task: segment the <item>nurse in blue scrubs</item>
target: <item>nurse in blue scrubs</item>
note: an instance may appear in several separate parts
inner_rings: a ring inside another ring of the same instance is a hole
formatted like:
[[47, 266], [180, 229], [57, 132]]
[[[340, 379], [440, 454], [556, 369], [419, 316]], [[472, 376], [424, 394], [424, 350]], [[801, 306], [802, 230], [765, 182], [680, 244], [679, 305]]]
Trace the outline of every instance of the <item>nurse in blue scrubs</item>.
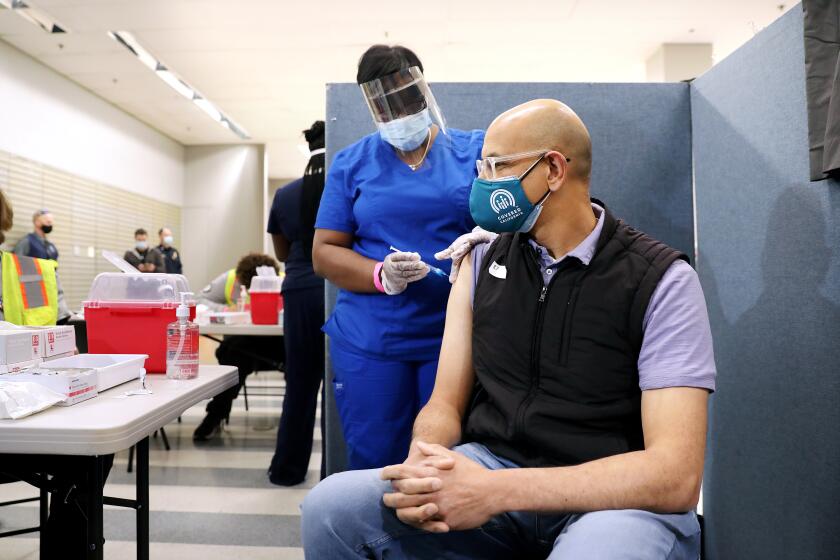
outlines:
[[469, 210], [469, 195], [485, 132], [449, 129], [423, 76], [422, 62], [406, 47], [371, 46], [359, 61], [357, 80], [378, 130], [337, 153], [330, 167], [315, 226], [313, 257], [314, 270], [340, 288], [335, 308], [324, 329], [330, 339], [335, 395], [347, 447], [349, 469], [365, 469], [403, 462], [408, 454], [414, 417], [430, 397], [435, 378], [449, 290], [447, 263], [443, 271], [432, 269], [425, 263], [435, 263], [434, 254], [474, 227]]

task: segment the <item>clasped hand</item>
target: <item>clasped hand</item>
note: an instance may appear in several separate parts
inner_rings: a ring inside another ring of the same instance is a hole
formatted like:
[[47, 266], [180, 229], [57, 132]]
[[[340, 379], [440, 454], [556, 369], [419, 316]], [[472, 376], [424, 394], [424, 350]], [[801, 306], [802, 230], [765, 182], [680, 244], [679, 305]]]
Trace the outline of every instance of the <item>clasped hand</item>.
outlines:
[[439, 533], [476, 528], [484, 524], [495, 514], [488, 490], [488, 480], [492, 472], [461, 454], [439, 445], [415, 441], [405, 463], [386, 467], [382, 471], [382, 479], [391, 481], [393, 492], [384, 494], [383, 501], [385, 505], [396, 510], [397, 517], [406, 524], [431, 532]]

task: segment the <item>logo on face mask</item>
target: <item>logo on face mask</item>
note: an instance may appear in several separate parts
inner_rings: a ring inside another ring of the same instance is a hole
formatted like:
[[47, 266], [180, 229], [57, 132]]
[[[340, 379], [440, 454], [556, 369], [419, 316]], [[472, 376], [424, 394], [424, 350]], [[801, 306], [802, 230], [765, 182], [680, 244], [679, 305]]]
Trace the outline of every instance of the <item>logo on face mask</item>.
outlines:
[[511, 192], [505, 189], [497, 189], [490, 194], [490, 201], [491, 207], [497, 215], [498, 214], [512, 207], [516, 207], [516, 203], [515, 198]]
[[496, 213], [499, 224], [504, 224], [523, 216], [523, 210], [517, 206], [516, 199], [512, 193], [506, 189], [496, 189], [490, 195], [490, 207]]

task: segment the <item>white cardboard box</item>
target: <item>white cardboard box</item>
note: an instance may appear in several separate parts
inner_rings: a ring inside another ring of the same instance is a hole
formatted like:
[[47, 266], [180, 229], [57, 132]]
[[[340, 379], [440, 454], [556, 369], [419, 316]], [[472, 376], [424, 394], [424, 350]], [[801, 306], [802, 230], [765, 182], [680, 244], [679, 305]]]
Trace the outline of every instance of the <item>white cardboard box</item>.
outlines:
[[96, 371], [91, 369], [51, 368], [47, 365], [22, 372], [3, 376], [7, 381], [24, 382], [34, 382], [66, 397], [66, 401], [57, 404], [59, 406], [69, 406], [97, 396], [98, 375]]
[[54, 357], [60, 354], [62, 355], [74, 353], [76, 348], [75, 329], [69, 325], [64, 325], [60, 326], [38, 327], [26, 327], [42, 333], [42, 349], [43, 347], [42, 357], [47, 358]]
[[7, 364], [0, 364], [0, 375], [7, 374], [12, 374], [17, 373], [37, 365], [41, 363], [41, 359], [35, 359], [22, 362], [13, 363]]
[[211, 312], [206, 315], [208, 324], [219, 324], [228, 325], [247, 324], [251, 322], [251, 317], [250, 312]]
[[11, 329], [9, 330], [0, 330], [0, 366], [40, 361], [43, 353], [43, 333], [38, 331], [28, 330]]

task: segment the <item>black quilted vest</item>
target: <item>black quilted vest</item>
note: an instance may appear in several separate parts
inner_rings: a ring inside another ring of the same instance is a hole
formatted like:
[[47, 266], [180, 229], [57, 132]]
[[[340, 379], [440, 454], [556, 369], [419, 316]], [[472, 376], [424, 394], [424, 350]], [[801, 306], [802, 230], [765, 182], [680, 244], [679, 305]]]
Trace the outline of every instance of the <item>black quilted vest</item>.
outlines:
[[[546, 288], [539, 268], [537, 251], [529, 244], [527, 234], [503, 234], [489, 247], [482, 262], [474, 295], [473, 356], [476, 384], [464, 425], [464, 440], [483, 443], [496, 454], [528, 467], [572, 465], [643, 448], [637, 362], [642, 339], [642, 323], [648, 303], [662, 275], [676, 259], [689, 260], [685, 255], [619, 221], [605, 210], [605, 222], [592, 260], [587, 267], [575, 258], [565, 259]], [[499, 278], [499, 265], [506, 267], [506, 279]], [[494, 262], [496, 275], [489, 274]]]

